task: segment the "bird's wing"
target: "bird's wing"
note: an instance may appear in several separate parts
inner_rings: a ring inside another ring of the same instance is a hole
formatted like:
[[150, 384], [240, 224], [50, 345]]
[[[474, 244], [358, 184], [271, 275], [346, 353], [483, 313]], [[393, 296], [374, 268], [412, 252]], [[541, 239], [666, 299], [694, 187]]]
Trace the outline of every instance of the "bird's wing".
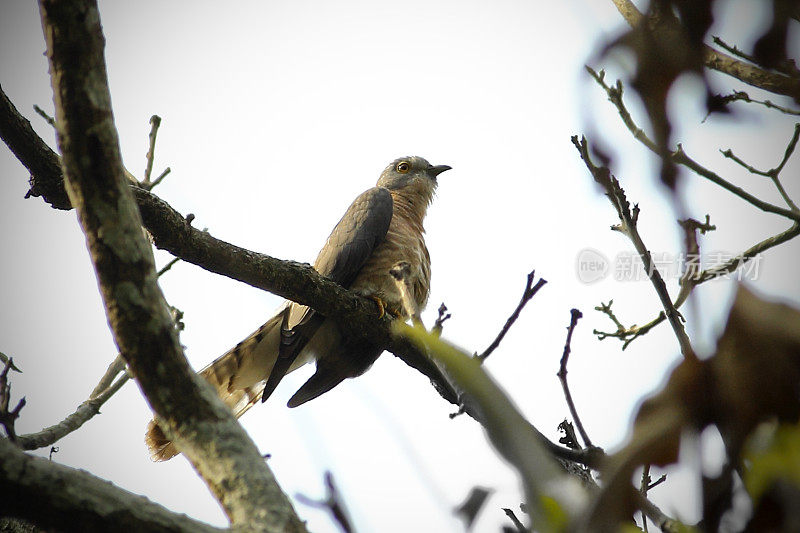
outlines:
[[[376, 246], [386, 237], [393, 214], [393, 200], [388, 190], [381, 187], [374, 187], [359, 195], [353, 202], [332, 231], [317, 257], [314, 266], [318, 273], [346, 287], [353, 282], [361, 268], [371, 255]], [[292, 304], [285, 327], [290, 330], [309, 320], [312, 311], [305, 305]]]
[[[317, 315], [310, 307], [290, 302], [255, 332], [231, 350], [199, 372], [214, 387], [218, 394], [238, 418], [260, 399], [266, 400], [286, 373], [305, 363], [305, 355], [300, 360], [296, 359], [324, 321], [324, 317]], [[393, 214], [393, 201], [388, 189], [376, 187], [366, 191], [356, 198], [331, 233], [319, 254], [314, 266], [319, 273], [346, 287], [350, 285], [375, 248], [386, 236]], [[166, 460], [178, 453], [173, 443], [167, 439], [156, 422], [152, 421], [149, 425], [146, 440], [154, 460]], [[319, 349], [324, 349], [326, 343], [336, 340], [325, 338], [318, 340]]]
[[389, 228], [393, 213], [393, 200], [389, 191], [381, 187], [374, 187], [361, 194], [354, 201], [332, 231], [315, 262], [315, 269], [322, 275], [346, 287], [350, 285], [375, 248], [385, 237]]
[[[314, 267], [320, 274], [346, 287], [351, 284], [364, 264], [368, 260], [376, 246], [386, 237], [393, 214], [393, 201], [388, 189], [374, 186], [357, 197], [334, 228], [317, 257]], [[297, 357], [325, 319], [308, 306], [292, 303], [281, 326], [281, 340], [277, 359], [267, 381], [261, 399], [265, 402], [294, 363]]]

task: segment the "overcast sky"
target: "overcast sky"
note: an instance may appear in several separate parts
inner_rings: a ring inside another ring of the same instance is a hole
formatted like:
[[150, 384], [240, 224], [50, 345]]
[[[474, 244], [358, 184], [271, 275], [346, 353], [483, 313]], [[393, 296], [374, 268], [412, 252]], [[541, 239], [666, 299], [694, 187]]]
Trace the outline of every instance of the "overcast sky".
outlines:
[[[654, 160], [627, 134], [603, 93], [581, 69], [585, 63], [625, 76], [626, 56], [596, 60], [594, 51], [625, 28], [610, 0], [428, 2], [196, 2], [100, 2], [111, 94], [124, 162], [134, 175], [143, 176], [150, 115], [162, 116], [153, 174], [169, 166], [173, 172], [154, 192], [217, 237], [276, 257], [310, 262], [347, 206], [396, 156], [417, 155], [454, 168], [443, 175], [426, 223], [433, 266], [432, 294], [424, 320], [431, 325], [441, 301], [454, 313], [443, 335], [468, 351], [481, 351], [491, 342], [518, 300], [530, 269], [548, 281], [486, 366], [530, 421], [553, 440], [567, 410], [556, 374], [571, 307], [584, 312], [573, 341], [569, 377], [577, 407], [594, 442], [610, 451], [623, 443], [639, 399], [657, 388], [679, 357], [677, 342], [665, 324], [623, 351], [615, 340], [596, 341], [592, 329], [615, 329], [593, 306], [610, 299], [625, 324], [644, 323], [659, 313], [658, 300], [648, 281], [615, 281], [615, 265], [633, 251], [629, 241], [608, 229], [617, 219], [611, 204], [597, 191], [570, 142], [573, 134], [601, 134], [614, 154], [615, 171], [631, 200], [640, 203], [640, 230], [651, 251], [676, 256], [682, 248], [674, 216], [656, 184]], [[360, 532], [460, 531], [450, 512], [476, 484], [495, 491], [475, 530], [496, 531], [505, 520], [501, 507], [517, 508], [521, 498], [516, 476], [495, 454], [476, 423], [465, 417], [447, 418], [452, 410], [421, 376], [387, 353], [368, 372], [299, 409], [287, 410], [285, 402], [314, 369], [307, 367], [286, 378], [269, 402], [250, 411], [242, 421], [288, 494], [324, 495], [322, 472], [331, 469]], [[54, 211], [37, 199], [24, 200], [28, 174], [4, 146], [0, 150], [0, 237], [4, 251], [0, 291], [0, 350], [14, 357], [23, 374], [13, 376], [13, 393], [28, 397], [17, 430], [24, 434], [58, 422], [84, 400], [116, 353], [75, 213]], [[54, 460], [89, 471], [195, 518], [224, 526], [225, 517], [184, 457], [164, 464], [150, 463], [142, 438], [150, 410], [131, 382], [87, 426], [59, 442]], [[180, 262], [160, 280], [168, 301], [185, 312], [182, 341], [191, 364], [200, 369], [262, 324], [281, 303], [277, 297]], [[794, 126], [791, 118], [745, 109], [737, 118], [712, 117], [704, 123], [698, 81], [684, 78], [670, 102], [678, 136], [688, 153], [738, 184], [774, 202], [781, 201], [767, 180], [745, 174], [717, 152], [728, 147], [756, 166], [768, 168], [778, 163]], [[54, 133], [33, 111], [34, 103], [54, 113], [41, 27], [35, 2], [0, 3], [0, 81], [8, 96], [54, 148]], [[708, 253], [733, 254], [788, 226], [693, 176], [687, 176], [685, 193], [692, 217], [710, 216], [719, 229], [702, 242]], [[734, 282], [720, 280], [698, 288], [698, 313], [687, 312], [688, 328], [700, 353], [711, 354], [734, 290]], [[762, 293], [800, 304], [797, 263], [800, 244], [797, 240], [765, 254], [750, 285]], [[691, 522], [699, 516], [698, 480], [677, 471], [651, 495], [667, 511]], [[743, 1], [716, 3], [734, 9], [711, 30], [747, 48], [766, 21]], [[606, 278], [587, 285], [576, 274], [576, 260], [585, 248], [607, 259], [610, 269]], [[337, 531], [324, 512], [297, 504], [313, 532]], [[800, 200], [800, 164], [796, 155], [784, 171], [788, 193]], [[735, 87], [729, 79], [712, 76], [717, 92]], [[629, 105], [642, 126], [647, 125], [634, 99]], [[158, 251], [159, 266], [170, 257]], [[675, 275], [667, 283], [677, 292]]]

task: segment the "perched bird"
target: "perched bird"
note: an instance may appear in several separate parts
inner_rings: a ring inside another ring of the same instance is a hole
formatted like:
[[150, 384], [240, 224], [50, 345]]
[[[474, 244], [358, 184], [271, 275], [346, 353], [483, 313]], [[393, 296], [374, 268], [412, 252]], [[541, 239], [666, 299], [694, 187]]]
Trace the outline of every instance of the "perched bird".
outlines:
[[[388, 312], [400, 318], [407, 318], [409, 314], [390, 269], [399, 262], [405, 263], [406, 282], [417, 309], [425, 308], [430, 286], [430, 257], [425, 244], [423, 221], [437, 185], [437, 176], [452, 167], [444, 165], [433, 166], [421, 157], [404, 157], [396, 160], [384, 169], [375, 186], [358, 196], [332, 231], [314, 263], [314, 268], [322, 275], [364, 296], [376, 300], [381, 314]], [[257, 402], [268, 398], [285, 375], [313, 359], [316, 363], [316, 371], [288, 402], [288, 407], [296, 407], [330, 390], [346, 378], [361, 375], [373, 364], [383, 350], [361, 339], [343, 335], [335, 321], [327, 319], [307, 306], [287, 301], [271, 319], [231, 350], [200, 371], [238, 418]], [[150, 422], [145, 439], [153, 460], [167, 460], [179, 452], [154, 420]]]

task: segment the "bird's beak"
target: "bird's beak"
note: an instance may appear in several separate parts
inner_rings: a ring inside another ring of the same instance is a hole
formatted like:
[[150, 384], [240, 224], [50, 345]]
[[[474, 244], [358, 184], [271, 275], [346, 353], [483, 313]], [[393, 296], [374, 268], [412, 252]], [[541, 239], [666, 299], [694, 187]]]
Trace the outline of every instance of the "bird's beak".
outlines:
[[450, 169], [453, 168], [447, 165], [439, 165], [437, 166], [432, 166], [428, 169], [428, 173], [434, 178], [438, 176], [440, 174]]

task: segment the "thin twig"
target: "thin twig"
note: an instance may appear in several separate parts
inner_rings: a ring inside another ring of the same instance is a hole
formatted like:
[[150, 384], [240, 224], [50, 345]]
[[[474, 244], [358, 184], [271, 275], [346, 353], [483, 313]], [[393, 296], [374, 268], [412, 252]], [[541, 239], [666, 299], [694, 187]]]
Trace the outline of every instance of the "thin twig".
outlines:
[[526, 533], [528, 530], [520, 520], [516, 516], [512, 509], [506, 508], [502, 508], [508, 518], [510, 519], [519, 533]]
[[298, 501], [308, 506], [327, 509], [331, 514], [333, 518], [339, 525], [345, 533], [352, 533], [355, 531], [348, 516], [347, 510], [334, 482], [331, 472], [325, 471], [326, 498], [322, 500], [316, 500], [299, 493], [295, 496]]
[[179, 257], [176, 257], [171, 260], [163, 267], [157, 272], [157, 277], [159, 277], [171, 269], [173, 265], [174, 265], [181, 260]]
[[667, 477], [667, 475], [666, 474], [662, 474], [656, 481], [649, 484], [647, 488], [648, 491], [666, 481]]
[[758, 61], [752, 56], [744, 52], [734, 45], [730, 45], [717, 36], [712, 36], [712, 41], [716, 44], [730, 53], [735, 56], [755, 64], [758, 64]]
[[153, 180], [148, 189], [151, 190], [161, 183], [166, 176], [171, 172], [171, 168], [167, 167], [155, 180]]
[[31, 450], [43, 448], [51, 445], [79, 428], [85, 423], [100, 412], [100, 407], [118, 391], [131, 377], [126, 372], [101, 393], [84, 402], [71, 414], [57, 424], [44, 429], [38, 432], [19, 436], [19, 445], [26, 450]]
[[[646, 497], [651, 482], [650, 473], [650, 464], [645, 464], [643, 467], [642, 477], [640, 485], [640, 492]], [[641, 510], [643, 531], [646, 533], [648, 532], [647, 517], [643, 510], [642, 512]]]
[[154, 153], [157, 133], [162, 119], [158, 115], [153, 115], [150, 119], [151, 130], [149, 134], [149, 148], [146, 157], [146, 166], [142, 183], [149, 191], [152, 187], [151, 176], [154, 158]]
[[533, 282], [535, 275], [535, 270], [530, 272], [527, 276], [526, 286], [519, 303], [514, 311], [507, 320], [505, 324], [494, 340], [477, 358], [482, 362], [497, 348], [514, 323], [518, 318], [522, 310], [525, 306], [533, 297], [548, 281], [540, 278], [534, 286]]
[[643, 242], [637, 227], [639, 208], [635, 205], [632, 210], [623, 190], [616, 178], [612, 175], [607, 167], [599, 167], [592, 162], [587, 142], [584, 137], [579, 141], [577, 136], [573, 136], [572, 140], [585, 164], [596, 182], [603, 186], [609, 199], [615, 207], [621, 223], [616, 229], [628, 236], [641, 258], [644, 268], [648, 275], [660, 300], [667, 318], [676, 336], [680, 346], [682, 355], [687, 359], [697, 359], [681, 319], [680, 314], [673, 304], [659, 270], [654, 265], [649, 251]]
[[785, 231], [769, 237], [759, 242], [727, 261], [721, 264], [705, 270], [699, 275], [698, 284], [714, 278], [726, 275], [735, 271], [749, 260], [758, 256], [765, 251], [779, 245], [800, 235], [800, 223], [795, 223]]
[[35, 112], [41, 116], [51, 127], [56, 128], [56, 123], [54, 118], [47, 113], [41, 108], [38, 105], [34, 104], [34, 108]]
[[777, 166], [769, 170], [765, 171], [758, 169], [744, 161], [733, 153], [732, 149], [720, 150], [723, 156], [732, 160], [753, 174], [769, 177], [788, 206], [795, 212], [800, 212], [797, 206], [792, 200], [783, 186], [780, 180], [780, 173], [795, 150], [800, 134], [800, 123], [796, 123], [792, 137], [786, 147], [783, 157]]
[[[683, 165], [702, 177], [714, 183], [763, 211], [780, 215], [795, 221], [800, 221], [800, 214], [762, 200], [749, 193], [696, 162], [685, 153], [681, 144], [678, 144], [676, 150], [668, 156], [676, 163]], [[622, 99], [623, 93], [622, 83], [618, 80], [614, 87], [610, 87], [604, 80], [604, 71], [596, 72], [590, 67], [586, 66], [587, 71], [606, 92], [611, 102], [615, 105], [623, 122], [634, 137], [655, 154], [660, 156], [661, 152], [658, 147], [633, 120]]]
[[674, 519], [666, 515], [660, 508], [638, 491], [634, 490], [633, 491], [637, 506], [662, 532], [671, 533], [677, 533], [680, 531], [686, 531], [687, 528]]
[[[701, 272], [689, 273], [693, 266], [689, 265], [681, 281], [681, 289], [673, 304], [678, 309], [686, 300], [690, 291], [695, 287], [710, 280], [731, 274], [753, 259], [759, 257], [761, 253], [790, 240], [800, 235], [800, 224], [796, 223], [786, 230], [763, 240], [725, 262], [706, 269]], [[662, 323], [666, 317], [663, 311], [650, 321], [640, 326], [634, 325], [626, 328], [611, 310], [611, 302], [595, 307], [595, 310], [602, 312], [608, 316], [618, 328], [613, 332], [607, 332], [594, 329], [593, 333], [601, 340], [611, 337], [620, 339], [623, 343], [622, 349], [625, 350], [631, 342], [647, 333], [654, 327]]]
[[432, 328], [431, 332], [437, 336], [441, 336], [443, 328], [444, 323], [453, 316], [447, 312], [448, 308], [446, 306], [443, 302], [438, 309], [438, 315]]
[[557, 375], [561, 383], [564, 394], [572, 417], [582, 438], [586, 447], [590, 448], [594, 447], [587, 433], [584, 428], [576, 408], [567, 383], [567, 365], [571, 349], [571, 341], [573, 333], [578, 321], [583, 316], [579, 309], [571, 309], [571, 318], [569, 326], [567, 328], [567, 335], [563, 353], [560, 362], [560, 367]]
[[125, 359], [120, 355], [118, 355], [109, 365], [106, 372], [92, 392], [89, 397], [90, 400], [95, 398], [105, 391], [110, 386], [117, 374], [125, 370]]
[[770, 109], [774, 109], [782, 113], [791, 115], [800, 116], [800, 110], [789, 109], [789, 108], [775, 104], [769, 100], [760, 100], [751, 98], [745, 91], [735, 91], [728, 95], [717, 95], [716, 98], [722, 106], [734, 101], [742, 101], [748, 103], [758, 104]]

